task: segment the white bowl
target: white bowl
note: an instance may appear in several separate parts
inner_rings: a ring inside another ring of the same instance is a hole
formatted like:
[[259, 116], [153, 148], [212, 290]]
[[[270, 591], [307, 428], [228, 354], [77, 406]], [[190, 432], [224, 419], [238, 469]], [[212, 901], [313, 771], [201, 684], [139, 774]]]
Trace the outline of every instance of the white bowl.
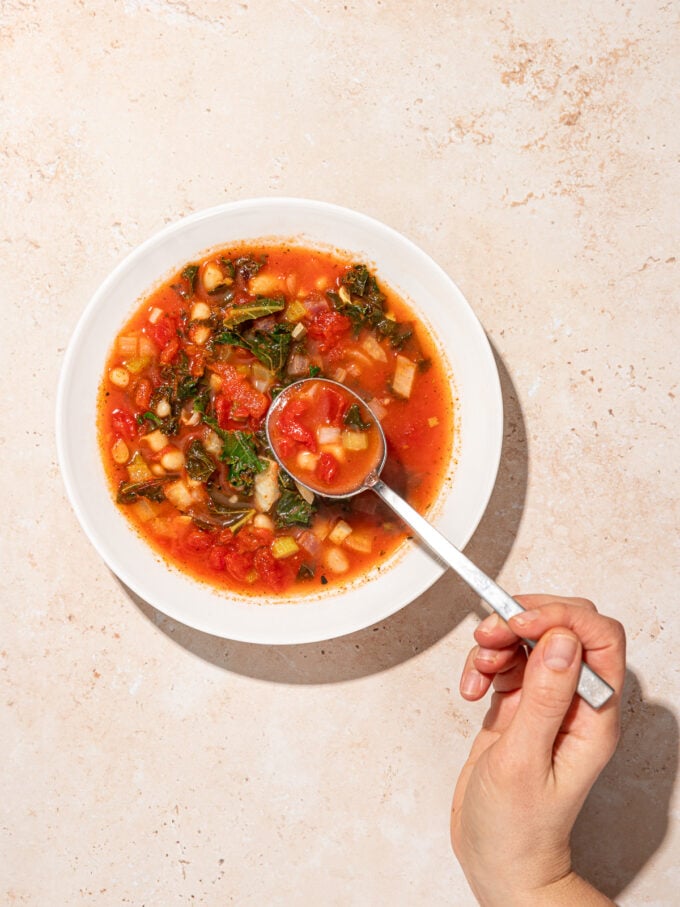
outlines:
[[309, 598], [255, 599], [219, 591], [190, 577], [162, 560], [138, 535], [112, 500], [101, 461], [96, 432], [96, 399], [107, 353], [122, 325], [151, 290], [187, 262], [235, 241], [293, 239], [301, 245], [345, 250], [376, 269], [377, 277], [411, 304], [431, 330], [453, 374], [456, 412], [456, 441], [448, 476], [430, 518], [457, 547], [464, 547], [480, 521], [495, 483], [502, 441], [502, 401], [496, 364], [483, 329], [457, 286], [431, 258], [396, 231], [371, 218], [334, 205], [301, 199], [265, 198], [226, 204], [197, 213], [169, 226], [135, 249], [107, 278], [87, 305], [69, 344], [61, 374], [57, 402], [57, 440], [60, 464], [68, 494], [82, 527], [105, 562], [132, 591], [170, 617], [199, 630], [234, 640], [272, 644], [313, 642], [346, 634], [388, 617], [429, 588], [444, 569], [418, 542], [405, 543], [388, 565], [365, 580]]

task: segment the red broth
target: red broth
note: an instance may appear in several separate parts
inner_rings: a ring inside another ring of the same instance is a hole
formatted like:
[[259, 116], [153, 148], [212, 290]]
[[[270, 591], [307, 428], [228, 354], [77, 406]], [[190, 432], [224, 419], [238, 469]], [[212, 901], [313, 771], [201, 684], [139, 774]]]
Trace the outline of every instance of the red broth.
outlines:
[[341, 495], [356, 491], [370, 473], [378, 468], [383, 455], [383, 442], [374, 415], [347, 390], [339, 384], [309, 379], [286, 390], [284, 399], [273, 407], [268, 419], [269, 439], [284, 468], [297, 479], [322, 495]]
[[337, 255], [286, 245], [271, 246], [232, 246], [185, 267], [145, 299], [114, 340], [101, 384], [98, 429], [103, 462], [117, 503], [145, 540], [168, 561], [194, 576], [218, 587], [261, 596], [308, 594], [357, 578], [384, 562], [405, 538], [406, 530], [370, 491], [343, 502], [331, 502], [300, 487], [277, 465], [266, 443], [264, 420], [274, 397], [291, 382], [306, 377], [328, 377], [359, 393], [383, 427], [388, 447], [383, 478], [423, 513], [439, 492], [452, 453], [453, 405], [448, 374], [430, 334], [403, 300], [378, 282], [368, 268]]

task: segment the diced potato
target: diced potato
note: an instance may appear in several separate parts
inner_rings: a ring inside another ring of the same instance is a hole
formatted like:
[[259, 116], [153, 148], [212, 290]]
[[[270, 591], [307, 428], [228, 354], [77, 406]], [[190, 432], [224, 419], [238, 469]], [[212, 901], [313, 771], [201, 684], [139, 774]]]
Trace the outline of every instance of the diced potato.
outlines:
[[190, 337], [193, 342], [198, 345], [204, 345], [210, 337], [211, 331], [209, 327], [205, 325], [194, 325], [190, 331]]
[[183, 480], [179, 479], [178, 480], [167, 484], [164, 487], [165, 496], [170, 503], [174, 505], [178, 510], [183, 511], [188, 510], [191, 506], [193, 502], [193, 497], [189, 489]]
[[275, 525], [272, 519], [266, 513], [257, 513], [253, 519], [253, 526], [257, 528], [266, 529], [274, 532]]
[[124, 388], [128, 386], [130, 378], [130, 374], [126, 368], [121, 366], [112, 368], [109, 374], [109, 378], [112, 384], [117, 387]]
[[351, 294], [348, 288], [344, 284], [338, 289], [338, 295], [342, 301], [346, 304], [351, 303]]
[[329, 453], [337, 460], [340, 462], [346, 462], [346, 457], [345, 450], [341, 443], [336, 443], [334, 444], [325, 444], [320, 447], [322, 453]]
[[291, 556], [297, 553], [300, 549], [295, 539], [291, 536], [281, 536], [274, 540], [271, 547], [271, 551], [274, 558], [279, 559], [283, 559]]
[[204, 436], [203, 441], [206, 451], [214, 456], [219, 456], [222, 451], [223, 445], [221, 440], [215, 431], [208, 429]]
[[117, 348], [120, 354], [125, 357], [135, 357], [138, 353], [138, 335], [122, 335], [117, 338]]
[[248, 292], [253, 295], [267, 295], [280, 292], [281, 286], [281, 278], [275, 274], [267, 273], [259, 273], [250, 278], [248, 285]]
[[368, 449], [368, 438], [365, 432], [347, 430], [342, 432], [342, 441], [343, 447], [347, 450], [356, 451]]
[[343, 551], [336, 547], [331, 547], [324, 550], [323, 558], [325, 566], [332, 572], [338, 574], [346, 572], [349, 568], [349, 560]]
[[156, 415], [160, 418], [165, 418], [169, 416], [171, 412], [171, 405], [167, 399], [163, 398], [158, 403], [155, 409]]
[[292, 338], [295, 340], [300, 340], [306, 333], [306, 328], [302, 322], [298, 322], [291, 333]]
[[361, 345], [371, 358], [376, 361], [387, 362], [387, 355], [385, 351], [373, 334], [368, 334]]
[[319, 541], [324, 541], [328, 536], [330, 529], [330, 521], [328, 518], [317, 516], [312, 525], [312, 531]]
[[140, 498], [132, 504], [132, 508], [136, 515], [141, 522], [147, 522], [156, 516], [156, 509], [151, 502], [144, 498]]
[[156, 324], [163, 313], [161, 308], [154, 307], [150, 310], [148, 319], [151, 324]]
[[436, 427], [439, 423], [439, 421], [437, 417], [429, 417], [427, 421], [429, 427]]
[[202, 280], [203, 286], [206, 292], [211, 293], [221, 285], [227, 282], [221, 269], [216, 262], [209, 262], [205, 267], [202, 274]]
[[140, 334], [138, 348], [139, 356], [145, 358], [153, 358], [156, 354], [157, 348], [153, 341], [144, 334]]
[[272, 460], [267, 460], [267, 469], [255, 475], [254, 482], [254, 504], [256, 509], [260, 512], [265, 513], [269, 511], [278, 500], [281, 494], [278, 483], [279, 468], [277, 463]]
[[296, 487], [298, 492], [303, 499], [309, 504], [313, 504], [315, 496], [313, 491], [307, 488], [297, 482], [295, 482]]
[[164, 452], [160, 459], [160, 462], [163, 468], [169, 472], [177, 472], [184, 466], [185, 460], [184, 454], [178, 449], [173, 447]]
[[128, 477], [131, 482], [138, 482], [145, 481], [151, 478], [152, 474], [144, 458], [140, 452], [136, 451], [127, 466]]
[[209, 318], [211, 314], [211, 309], [206, 303], [201, 301], [202, 302], [196, 302], [192, 307], [190, 315], [192, 321], [205, 320]]
[[316, 432], [318, 444], [330, 444], [337, 443], [340, 439], [341, 433], [340, 429], [334, 426], [323, 425], [318, 427]]
[[398, 395], [405, 398], [410, 398], [416, 371], [416, 364], [399, 353], [396, 358], [396, 365], [394, 377], [392, 383], [392, 389]]
[[307, 315], [307, 311], [304, 305], [297, 300], [293, 300], [287, 307], [285, 311], [285, 317], [288, 322], [298, 322]]
[[362, 533], [353, 532], [345, 539], [344, 544], [348, 547], [362, 553], [370, 553], [372, 550], [372, 541], [370, 537]]
[[149, 525], [155, 535], [168, 538], [176, 537], [177, 533], [176, 527], [174, 525], [174, 519], [157, 517], [150, 521]]
[[129, 450], [127, 445], [123, 439], [119, 438], [113, 445], [111, 449], [111, 454], [114, 462], [120, 465], [125, 464], [129, 458]]
[[296, 459], [296, 463], [299, 468], [309, 471], [313, 471], [316, 467], [319, 457], [310, 451], [303, 450], [299, 452]]
[[218, 392], [221, 388], [223, 383], [223, 379], [219, 375], [214, 372], [211, 372], [209, 382], [211, 390]]
[[251, 382], [256, 389], [264, 393], [268, 391], [274, 381], [274, 376], [266, 366], [259, 362], [255, 362], [252, 367], [251, 372]]
[[339, 520], [328, 535], [328, 539], [334, 544], [339, 545], [352, 533], [352, 529], [344, 520]]
[[146, 442], [152, 451], [156, 453], [159, 452], [168, 445], [168, 439], [166, 435], [158, 429], [142, 437], [142, 441]]

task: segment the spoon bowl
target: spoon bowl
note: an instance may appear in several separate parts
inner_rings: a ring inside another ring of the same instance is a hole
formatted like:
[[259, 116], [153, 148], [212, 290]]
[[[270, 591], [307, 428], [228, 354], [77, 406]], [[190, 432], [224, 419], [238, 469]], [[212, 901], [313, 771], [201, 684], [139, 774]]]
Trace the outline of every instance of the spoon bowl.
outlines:
[[[446, 565], [450, 567], [505, 621], [525, 610], [522, 606], [462, 553], [402, 497], [382, 481], [380, 475], [387, 458], [387, 445], [382, 426], [363, 399], [346, 386], [326, 378], [307, 378], [291, 384], [280, 393], [270, 408], [265, 425], [269, 445], [278, 463], [300, 486], [312, 492], [334, 500], [346, 499], [370, 489], [408, 525], [419, 537]], [[301, 444], [316, 447], [316, 436], [296, 420], [303, 410], [308, 411], [318, 400], [314, 392], [327, 386], [333, 388], [344, 397], [346, 406], [344, 420], [348, 425], [348, 413], [353, 412], [351, 423], [365, 439], [365, 444], [356, 450], [351, 446], [342, 453], [346, 462], [336, 463], [336, 471], [302, 468], [292, 455]], [[576, 691], [593, 708], [598, 709], [613, 695], [613, 689], [583, 662]], [[290, 443], [290, 435], [298, 444]], [[524, 640], [531, 647], [534, 641]]]

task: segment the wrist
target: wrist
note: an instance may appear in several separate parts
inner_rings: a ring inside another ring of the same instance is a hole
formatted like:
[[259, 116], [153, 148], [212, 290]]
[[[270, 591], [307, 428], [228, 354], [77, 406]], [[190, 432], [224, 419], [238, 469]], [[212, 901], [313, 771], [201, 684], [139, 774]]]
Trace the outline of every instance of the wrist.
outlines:
[[485, 895], [475, 892], [481, 907], [611, 907], [614, 903], [572, 870], [562, 877], [551, 883], [535, 888], [514, 887], [512, 891], [496, 892]]

